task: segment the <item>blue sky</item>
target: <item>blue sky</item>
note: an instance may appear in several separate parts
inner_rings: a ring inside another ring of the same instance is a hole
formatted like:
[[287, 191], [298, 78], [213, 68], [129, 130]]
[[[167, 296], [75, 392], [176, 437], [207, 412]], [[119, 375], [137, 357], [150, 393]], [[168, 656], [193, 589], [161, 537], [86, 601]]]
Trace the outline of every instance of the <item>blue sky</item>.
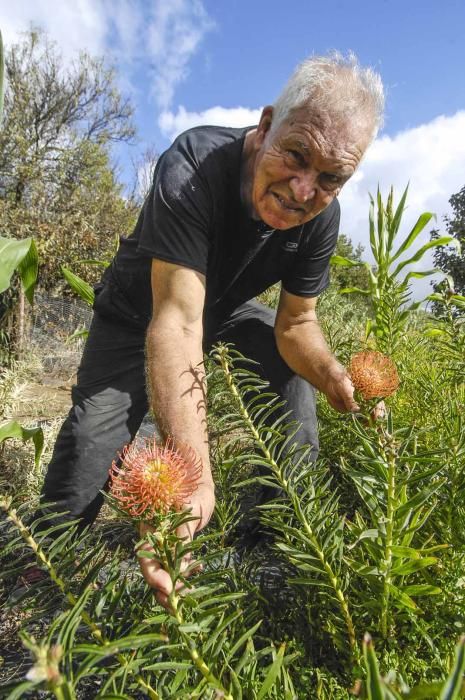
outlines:
[[117, 65], [120, 88], [130, 94], [136, 107], [139, 143], [121, 148], [118, 155], [125, 176], [129, 173], [128, 163], [149, 143], [162, 152], [180, 130], [199, 123], [252, 124], [257, 120], [260, 107], [273, 101], [296, 64], [309, 54], [354, 50], [362, 64], [371, 65], [381, 73], [387, 92], [386, 124], [358, 171], [342, 192], [342, 230], [356, 242], [367, 243], [368, 192], [375, 192], [378, 181], [385, 192], [392, 183], [398, 192], [410, 181], [409, 209], [405, 222], [405, 231], [424, 209], [436, 212], [440, 226], [444, 215], [449, 211], [448, 198], [465, 184], [465, 0], [403, 0], [333, 0], [326, 4], [309, 0], [280, 1], [268, 0], [42, 0], [0, 0], [0, 25], [7, 45], [32, 22], [43, 27], [60, 46], [66, 62], [81, 48], [106, 57]]

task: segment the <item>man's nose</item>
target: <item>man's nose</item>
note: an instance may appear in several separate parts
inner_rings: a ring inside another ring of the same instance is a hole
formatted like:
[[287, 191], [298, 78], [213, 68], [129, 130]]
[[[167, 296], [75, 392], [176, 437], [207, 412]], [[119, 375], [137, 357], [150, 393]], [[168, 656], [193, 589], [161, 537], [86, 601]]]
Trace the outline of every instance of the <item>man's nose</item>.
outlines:
[[312, 171], [299, 173], [299, 174], [290, 179], [290, 188], [296, 202], [303, 203], [314, 198], [316, 193], [318, 173], [312, 169]]

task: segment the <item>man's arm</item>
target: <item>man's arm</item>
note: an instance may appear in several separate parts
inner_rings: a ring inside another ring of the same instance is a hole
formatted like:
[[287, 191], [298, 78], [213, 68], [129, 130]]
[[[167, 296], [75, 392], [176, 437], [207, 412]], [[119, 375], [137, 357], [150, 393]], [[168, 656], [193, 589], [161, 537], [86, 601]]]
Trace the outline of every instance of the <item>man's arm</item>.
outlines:
[[279, 352], [286, 363], [292, 370], [304, 378], [326, 395], [331, 406], [340, 412], [355, 411], [358, 407], [353, 397], [353, 385], [344, 367], [339, 363], [331, 352], [326, 342], [318, 322], [316, 312], [316, 298], [300, 297], [287, 292], [283, 288], [280, 298], [275, 325], [275, 337]]
[[153, 315], [147, 331], [147, 369], [152, 407], [163, 437], [172, 436], [176, 445], [186, 444], [196, 451], [202, 462], [204, 481], [211, 481], [206, 424], [206, 406], [202, 342], [203, 329], [202, 318], [205, 294], [205, 277], [198, 272], [160, 260], [153, 260], [152, 271]]
[[[206, 418], [206, 399], [202, 344], [203, 326], [202, 319], [205, 295], [205, 277], [197, 272], [177, 265], [153, 259], [152, 271], [153, 315], [147, 333], [147, 370], [151, 405], [163, 437], [172, 436], [176, 448], [182, 452], [183, 446], [191, 447], [202, 462], [202, 475], [199, 485], [187, 505], [199, 521], [188, 523], [178, 535], [182, 537], [192, 537], [195, 531], [203, 527], [208, 523], [214, 508], [214, 489], [209, 460]], [[154, 559], [141, 558], [140, 563], [143, 574], [149, 584], [156, 589], [158, 601], [165, 605], [172, 586], [167, 574]]]

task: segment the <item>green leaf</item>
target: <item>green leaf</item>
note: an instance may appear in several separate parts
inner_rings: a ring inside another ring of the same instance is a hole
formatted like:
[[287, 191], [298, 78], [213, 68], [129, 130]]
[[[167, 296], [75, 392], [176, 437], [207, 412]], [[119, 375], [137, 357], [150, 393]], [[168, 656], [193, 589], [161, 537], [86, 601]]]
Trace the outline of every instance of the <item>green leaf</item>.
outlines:
[[419, 584], [407, 586], [402, 589], [404, 593], [410, 596], [437, 595], [442, 593], [442, 589], [436, 586], [431, 585], [427, 584]]
[[31, 239], [30, 247], [26, 255], [19, 264], [17, 269], [25, 292], [26, 297], [31, 305], [33, 305], [35, 284], [36, 284], [38, 273], [38, 262], [39, 264], [37, 248], [34, 240]]
[[378, 246], [378, 256], [376, 259], [377, 267], [381, 270], [385, 269], [386, 247], [387, 240], [386, 238], [385, 215], [384, 217], [385, 211], [380, 190], [378, 184], [377, 195], [377, 205], [378, 209], [377, 224]]
[[40, 461], [44, 447], [44, 436], [41, 427], [25, 428], [15, 421], [10, 421], [0, 425], [0, 444], [5, 440], [11, 438], [21, 439], [24, 443], [31, 439], [33, 441], [35, 450], [35, 455], [34, 459], [36, 468], [38, 469], [40, 465]]
[[78, 644], [74, 646], [74, 653], [80, 653], [91, 654], [101, 658], [116, 654], [122, 651], [139, 649], [155, 642], [166, 641], [166, 635], [153, 633], [142, 635], [130, 635], [102, 645], [84, 644]]
[[360, 261], [354, 261], [348, 258], [341, 256], [337, 255], [333, 255], [330, 259], [330, 263], [334, 265], [345, 267], [355, 267], [363, 265], [364, 263]]
[[9, 693], [6, 697], [6, 700], [20, 700], [25, 697], [25, 693], [34, 687], [38, 685], [38, 683], [31, 681], [26, 681], [21, 683], [14, 688]]
[[70, 343], [76, 340], [79, 340], [83, 338], [87, 338], [89, 334], [89, 330], [85, 328], [77, 328], [71, 335], [66, 338], [66, 343]]
[[460, 249], [460, 245], [457, 239], [449, 236], [445, 236], [438, 239], [432, 240], [424, 245], [410, 258], [399, 263], [391, 275], [395, 278], [403, 268], [420, 260], [429, 249], [440, 246], [450, 245], [454, 245]]
[[392, 545], [391, 549], [393, 556], [398, 557], [402, 557], [412, 559], [419, 559], [421, 556], [421, 552], [411, 547], [399, 545]]
[[88, 304], [92, 306], [94, 302], [95, 294], [91, 285], [84, 281], [84, 280], [64, 266], [60, 267], [65, 278], [75, 293], [76, 293]]
[[192, 663], [186, 662], [167, 661], [165, 662], [159, 662], [146, 666], [144, 664], [144, 671], [148, 671], [155, 670], [159, 671], [166, 670], [178, 670], [183, 669], [188, 670], [192, 668]]
[[348, 546], [349, 551], [350, 550], [357, 546], [361, 540], [367, 539], [371, 539], [373, 540], [377, 538], [379, 533], [378, 529], [372, 528], [374, 529], [367, 529], [358, 534], [355, 542]]
[[[32, 280], [35, 268], [37, 277], [37, 251], [32, 239], [30, 238], [19, 240], [8, 238], [0, 237], [0, 294], [9, 288], [14, 271], [18, 269], [21, 275], [21, 279], [24, 285], [23, 279], [26, 281], [27, 287], [26, 291], [28, 300], [32, 298], [34, 280]], [[27, 259], [20, 271], [19, 269], [22, 261]], [[32, 246], [34, 246], [33, 251], [29, 257], [28, 254]]]
[[370, 293], [368, 290], [364, 290], [360, 288], [356, 287], [345, 287], [347, 288], [343, 288], [338, 291], [339, 294], [360, 293], [360, 294], [369, 295]]
[[407, 575], [428, 567], [433, 565], [437, 563], [437, 557], [426, 557], [422, 559], [415, 559], [405, 563], [399, 565], [392, 568], [392, 574], [399, 575]]
[[451, 672], [444, 685], [438, 700], [458, 700], [461, 695], [463, 676], [465, 669], [465, 638], [463, 636], [456, 647], [455, 661]]
[[3, 41], [1, 31], [0, 32], [0, 126], [1, 124], [3, 115], [4, 93], [4, 56]]
[[274, 661], [271, 665], [266, 676], [264, 681], [258, 693], [257, 700], [261, 700], [266, 697], [268, 693], [273, 687], [278, 677], [283, 662], [285, 650], [285, 644], [282, 644], [278, 652]]
[[376, 237], [374, 218], [374, 201], [371, 193], [369, 196], [370, 200], [369, 213], [369, 230], [370, 246], [375, 260], [379, 259], [378, 258], [378, 251]]
[[392, 221], [389, 234], [389, 239], [388, 244], [390, 250], [394, 239], [398, 232], [405, 207], [406, 198], [408, 193], [409, 185], [407, 185], [404, 191], [393, 218]]
[[402, 284], [406, 284], [411, 278], [420, 279], [440, 272], [440, 270], [434, 268], [429, 270], [421, 271], [412, 271], [408, 272], [404, 279], [403, 278]]
[[363, 652], [367, 677], [366, 683], [367, 687], [367, 696], [368, 700], [384, 700], [384, 695], [378, 664], [370, 634], [365, 634], [363, 645]]
[[230, 660], [234, 655], [241, 647], [247, 640], [251, 638], [262, 624], [262, 620], [259, 620], [253, 627], [249, 629], [235, 642], [233, 646], [229, 651], [227, 657]]
[[387, 585], [393, 597], [400, 605], [400, 607], [406, 608], [413, 611], [418, 612], [419, 609], [416, 603], [405, 593], [400, 589], [392, 584]]
[[401, 256], [412, 244], [434, 215], [434, 213], [426, 212], [421, 214], [416, 223], [412, 229], [398, 249], [392, 258], [390, 258], [389, 263], [393, 262]]
[[422, 684], [413, 688], [404, 695], [402, 697], [406, 700], [430, 700], [433, 698], [437, 698], [440, 692], [443, 685], [442, 682], [433, 682], [435, 683]]
[[396, 521], [399, 521], [411, 511], [415, 511], [426, 502], [441, 488], [444, 483], [444, 480], [437, 480], [435, 484], [431, 488], [427, 488], [418, 493], [398, 508], [395, 514]]

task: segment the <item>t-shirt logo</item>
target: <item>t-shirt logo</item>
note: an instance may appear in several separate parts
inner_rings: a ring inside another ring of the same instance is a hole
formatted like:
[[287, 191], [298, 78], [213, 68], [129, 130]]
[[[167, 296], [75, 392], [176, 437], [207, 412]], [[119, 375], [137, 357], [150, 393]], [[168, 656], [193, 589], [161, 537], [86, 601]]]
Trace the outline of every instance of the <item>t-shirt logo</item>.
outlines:
[[298, 242], [294, 241], [286, 241], [284, 245], [283, 244], [283, 249], [287, 252], [297, 252], [298, 246]]

